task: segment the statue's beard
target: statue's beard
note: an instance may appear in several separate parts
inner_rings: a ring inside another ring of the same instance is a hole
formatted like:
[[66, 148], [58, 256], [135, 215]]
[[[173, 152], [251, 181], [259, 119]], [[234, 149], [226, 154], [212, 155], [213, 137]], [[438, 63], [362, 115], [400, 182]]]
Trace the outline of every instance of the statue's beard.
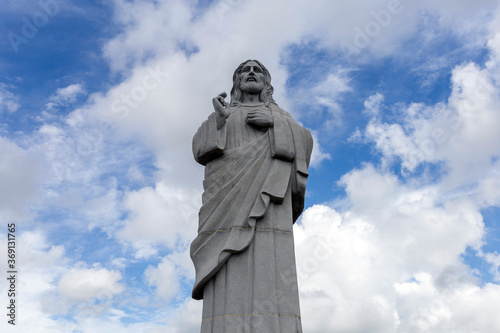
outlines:
[[255, 82], [253, 81], [248, 81], [246, 82], [242, 82], [240, 85], [240, 87], [241, 91], [246, 92], [252, 94], [257, 94], [261, 92], [264, 88], [264, 84]]

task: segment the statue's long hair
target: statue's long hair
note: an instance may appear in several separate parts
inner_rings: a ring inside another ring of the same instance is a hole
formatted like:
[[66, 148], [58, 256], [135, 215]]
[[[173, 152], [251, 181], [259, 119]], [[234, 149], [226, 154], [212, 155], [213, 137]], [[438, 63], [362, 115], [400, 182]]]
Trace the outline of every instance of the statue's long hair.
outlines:
[[274, 90], [271, 84], [271, 76], [269, 72], [265, 66], [257, 60], [253, 60], [249, 59], [238, 66], [233, 75], [233, 86], [231, 90], [231, 97], [230, 106], [237, 106], [241, 104], [243, 97], [243, 93], [240, 88], [240, 75], [245, 64], [251, 61], [253, 61], [259, 65], [262, 69], [265, 77], [264, 82], [265, 85], [263, 89], [260, 94], [260, 101], [264, 103], [268, 108], [270, 103], [277, 104], [272, 97]]

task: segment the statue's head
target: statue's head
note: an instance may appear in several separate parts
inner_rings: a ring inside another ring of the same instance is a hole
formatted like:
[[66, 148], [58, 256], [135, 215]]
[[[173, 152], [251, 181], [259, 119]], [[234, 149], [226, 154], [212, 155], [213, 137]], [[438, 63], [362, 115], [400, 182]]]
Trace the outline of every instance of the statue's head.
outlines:
[[243, 96], [243, 92], [258, 93], [261, 101], [268, 107], [270, 102], [276, 104], [272, 96], [274, 90], [271, 84], [271, 76], [269, 72], [263, 64], [256, 60], [247, 60], [238, 66], [233, 75], [233, 86], [231, 90], [231, 99], [230, 106], [237, 106], [242, 103]]

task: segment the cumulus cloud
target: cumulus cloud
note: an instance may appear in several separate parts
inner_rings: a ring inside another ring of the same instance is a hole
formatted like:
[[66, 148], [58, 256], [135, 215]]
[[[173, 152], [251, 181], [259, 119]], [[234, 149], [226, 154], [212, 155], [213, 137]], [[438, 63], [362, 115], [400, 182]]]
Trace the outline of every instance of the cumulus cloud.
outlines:
[[[190, 2], [178, 1], [159, 1], [152, 3], [137, 1], [128, 2], [116, 1], [114, 20], [123, 27], [122, 32], [105, 44], [104, 52], [114, 70], [125, 73], [125, 80], [104, 94], [92, 96], [92, 104], [85, 111], [86, 116], [107, 117], [127, 134], [136, 133], [157, 156], [155, 163], [161, 179], [178, 186], [190, 185], [194, 187], [201, 180], [201, 174], [193, 163], [190, 148], [191, 138], [197, 127], [212, 111], [210, 100], [219, 93], [231, 87], [231, 74], [241, 61], [248, 58], [257, 58], [263, 61], [273, 75], [273, 82], [277, 102], [300, 119], [305, 108], [298, 108], [288, 101], [285, 86], [289, 75], [280, 62], [288, 45], [302, 43], [305, 35], [318, 40], [320, 46], [335, 50], [342, 41], [351, 41], [355, 26], [362, 26], [374, 19], [370, 13], [374, 10], [385, 10], [387, 1], [364, 1], [360, 10], [358, 4], [318, 1], [312, 4], [305, 4], [299, 1], [283, 3], [228, 1], [215, 2], [199, 13]], [[339, 105], [340, 94], [350, 91], [348, 70], [339, 68], [325, 77], [324, 81], [308, 92], [303, 100], [311, 101], [311, 95], [317, 105], [328, 109], [332, 116], [329, 128], [340, 125], [342, 111]], [[390, 52], [401, 38], [412, 32], [419, 17], [418, 12], [414, 7], [425, 8], [425, 4], [405, 3], [409, 8], [391, 22], [399, 29], [385, 29], [365, 50], [371, 50], [377, 43], [388, 44], [384, 52]], [[249, 20], [254, 16], [273, 24], [255, 27]], [[429, 6], [428, 10], [441, 14], [445, 9], [438, 6]], [[221, 41], [232, 48], [219, 47]], [[157, 36], [165, 36], [160, 43]], [[322, 131], [321, 138], [329, 131]]]
[[[179, 301], [170, 311], [154, 308], [151, 323], [122, 324], [129, 314], [105, 300], [121, 295], [126, 288], [122, 273], [103, 267], [71, 266], [65, 260], [63, 248], [26, 233], [25, 293], [31, 330], [65, 332], [78, 329], [87, 332], [191, 332], [199, 329], [201, 303], [188, 299], [183, 285], [193, 273], [186, 249], [195, 235], [203, 168], [193, 161], [190, 146], [195, 129], [212, 111], [210, 99], [231, 86], [231, 74], [241, 61], [250, 58], [261, 59], [272, 73], [276, 101], [300, 119], [312, 111], [299, 107], [288, 94], [287, 83], [291, 73], [282, 63], [287, 47], [313, 41], [326, 52], [340, 52], [353, 62], [369, 61], [375, 57], [396, 56], [405, 52], [400, 46], [418, 33], [432, 39], [433, 28], [421, 24], [423, 14], [434, 17], [436, 24], [476, 46], [487, 41], [491, 56], [485, 67], [468, 62], [454, 68], [451, 79], [452, 91], [448, 100], [434, 105], [412, 104], [402, 107], [399, 120], [388, 123], [381, 115], [383, 93], [375, 93], [364, 104], [369, 123], [366, 129], [357, 131], [351, 141], [373, 143], [382, 156], [381, 166], [369, 164], [346, 173], [339, 183], [346, 191], [346, 199], [334, 206], [316, 205], [306, 210], [295, 230], [304, 330], [312, 332], [336, 331], [395, 332], [499, 331], [500, 326], [492, 309], [498, 309], [499, 289], [495, 284], [480, 285], [461, 257], [467, 247], [482, 255], [496, 273], [498, 269], [498, 255], [481, 252], [485, 232], [480, 208], [498, 204], [498, 162], [491, 158], [498, 155], [498, 79], [499, 49], [498, 18], [491, 23], [488, 37], [476, 34], [488, 24], [487, 12], [498, 4], [494, 1], [376, 1], [340, 2], [326, 1], [218, 1], [199, 9], [191, 1], [115, 1], [113, 21], [122, 30], [103, 45], [103, 53], [113, 71], [124, 80], [104, 92], [92, 94], [86, 104], [63, 118], [62, 124], [44, 124], [26, 142], [37, 147], [30, 151], [1, 138], [0, 182], [5, 203], [1, 211], [17, 217], [37, 184], [43, 183], [38, 179], [37, 154], [42, 154], [49, 174], [42, 205], [67, 209], [79, 226], [103, 228], [127, 250], [130, 244], [137, 260], [155, 260], [161, 248], [171, 253], [144, 270], [144, 280], [165, 302]], [[316, 129], [312, 167], [330, 158], [322, 138], [327, 129], [342, 126], [342, 95], [351, 91], [349, 70], [339, 69], [324, 74], [322, 81], [303, 88], [307, 101], [329, 112], [332, 126]], [[46, 109], [69, 105], [87, 91], [78, 83], [56, 90]], [[420, 166], [434, 163], [446, 163], [445, 177], [436, 183], [414, 176]], [[17, 97], [0, 89], [0, 106], [11, 113], [19, 107]], [[51, 319], [50, 315], [65, 313], [75, 308], [74, 320]], [[404, 183], [390, 170], [396, 160], [401, 163]], [[150, 170], [141, 166], [146, 151], [152, 152]], [[462, 187], [474, 183], [474, 196], [463, 195]], [[112, 262], [115, 269], [124, 269], [129, 261], [120, 259]], [[124, 176], [136, 182], [133, 187], [119, 178]], [[94, 304], [92, 300], [104, 300], [104, 305]]]
[[366, 129], [366, 137], [373, 142], [387, 163], [400, 159], [403, 171], [413, 172], [420, 165], [427, 163], [444, 163], [448, 173], [444, 185], [449, 191], [466, 185], [473, 185], [487, 174], [488, 180], [481, 181], [483, 190], [487, 190], [487, 183], [494, 182], [493, 178], [496, 173], [495, 158], [500, 156], [500, 150], [496, 144], [500, 139], [500, 135], [496, 125], [500, 122], [498, 87], [494, 86], [488, 70], [484, 69], [473, 63], [456, 66], [451, 76], [452, 92], [447, 102], [429, 106], [421, 104], [411, 104], [401, 110], [401, 123], [388, 123], [376, 118], [371, 119]]
[[128, 193], [125, 199], [125, 207], [129, 214], [124, 226], [118, 233], [118, 237], [131, 243], [136, 250], [136, 257], [147, 257], [157, 253], [154, 245], [161, 245], [173, 249], [184, 249], [195, 236], [198, 209], [201, 204], [201, 196], [200, 192], [171, 187], [162, 182], [155, 184], [155, 188], [145, 187], [137, 191]]
[[182, 285], [188, 281], [192, 283], [194, 275], [194, 269], [192, 266], [190, 261], [189, 248], [185, 248], [182, 252], [174, 252], [164, 257], [157, 267], [149, 266], [145, 271], [145, 277], [149, 285], [155, 287], [157, 296], [169, 303], [179, 296], [179, 291]]
[[[46, 333], [75, 331], [90, 332], [108, 332], [112, 331], [127, 332], [165, 332], [165, 319], [166, 315], [152, 316], [151, 322], [140, 322], [124, 325], [121, 320], [125, 318], [135, 321], [139, 315], [146, 316], [145, 312], [129, 313], [114, 307], [114, 301], [124, 292], [123, 276], [119, 272], [102, 267], [98, 264], [90, 268], [81, 263], [72, 264], [71, 253], [67, 253], [63, 246], [54, 244], [48, 236], [49, 234], [38, 229], [33, 231], [23, 231], [25, 225], [17, 223], [16, 239], [18, 271], [16, 283], [17, 294], [16, 299], [18, 319], [14, 328], [5, 321], [0, 321], [0, 331], [5, 332], [17, 331]], [[3, 295], [7, 295], [8, 284], [3, 283], [0, 289]], [[3, 236], [0, 240], [0, 246], [7, 248], [7, 239]], [[0, 266], [4, 272], [8, 270], [4, 261]], [[72, 319], [65, 319], [69, 315]]]
[[[498, 279], [498, 257], [496, 253], [483, 253], [485, 228], [480, 208], [498, 205], [498, 194], [493, 189], [497, 181], [499, 108], [498, 89], [495, 83], [495, 49], [491, 49], [492, 56], [484, 69], [472, 62], [456, 66], [451, 75], [452, 90], [447, 102], [430, 105], [414, 103], [400, 108], [398, 122], [387, 122], [379, 113], [383, 97], [380, 93], [373, 95], [365, 101], [365, 113], [370, 120], [363, 134], [358, 130], [353, 139], [363, 137], [374, 144], [383, 158], [378, 168], [368, 164], [344, 175], [339, 184], [345, 188], [346, 196], [339, 211], [319, 204], [308, 209], [296, 229], [297, 258], [304, 327], [313, 332], [344, 330], [379, 332], [431, 332], [468, 331], [495, 332], [500, 329], [500, 323], [489, 310], [498, 306], [499, 285], [490, 283], [480, 286], [475, 271], [465, 264], [462, 257], [468, 248], [488, 262], [494, 279]], [[442, 177], [430, 180], [415, 171], [424, 164], [444, 164]], [[401, 163], [402, 183], [391, 170], [395, 162]], [[326, 324], [320, 318], [332, 318]]]
[[[162, 179], [180, 186], [180, 180], [193, 186], [201, 179], [190, 176], [197, 172], [190, 153], [190, 140], [198, 125], [212, 112], [210, 100], [219, 93], [230, 88], [231, 74], [240, 61], [249, 58], [257, 58], [263, 61], [272, 73], [276, 100], [300, 119], [303, 110], [293, 107], [287, 102], [285, 85], [288, 75], [281, 63], [284, 49], [291, 44], [301, 44], [305, 35], [318, 40], [321, 47], [337, 49], [342, 41], [351, 42], [355, 26], [362, 27], [374, 19], [370, 11], [386, 10], [387, 1], [364, 1], [361, 8], [357, 4], [320, 1], [307, 5], [299, 1], [285, 4], [280, 1], [265, 4], [261, 2], [223, 1], [214, 3], [199, 13], [189, 2], [177, 1], [158, 1], [153, 4], [140, 1], [125, 2], [116, 0], [114, 20], [123, 27], [122, 32], [104, 45], [104, 52], [114, 70], [124, 72], [126, 79], [103, 95], [92, 96], [93, 103], [85, 113], [100, 118], [107, 117], [128, 133], [137, 133], [157, 154], [156, 164]], [[333, 72], [306, 96], [316, 96], [315, 101], [332, 112], [332, 124], [338, 126], [341, 122], [341, 110], [338, 104], [340, 94], [349, 91], [348, 74], [344, 68]], [[390, 22], [399, 29], [385, 29], [365, 50], [371, 50], [380, 40], [386, 52], [390, 52], [400, 39], [412, 32], [419, 17], [417, 8], [425, 8], [426, 4], [405, 3], [408, 8]], [[247, 29], [254, 24], [248, 21], [253, 15], [273, 24]], [[428, 10], [434, 11], [438, 15], [446, 10], [438, 6], [428, 6]], [[221, 41], [226, 45], [231, 45], [231, 52], [219, 47]], [[173, 161], [182, 167], [173, 169]], [[164, 36], [160, 44], [156, 36]]]
[[[500, 289], [495, 284], [480, 288], [471, 269], [463, 264], [461, 256], [467, 247], [481, 248], [484, 229], [482, 218], [473, 202], [465, 198], [448, 202], [443, 206], [439, 203], [439, 195], [432, 186], [414, 188], [400, 184], [393, 176], [384, 175], [369, 165], [344, 176], [342, 183], [346, 188], [350, 208], [340, 213], [329, 206], [315, 205], [305, 211], [300, 225], [295, 228], [297, 262], [304, 329], [312, 332], [339, 331], [345, 330], [379, 332], [429, 332], [460, 331], [462, 323], [460, 316], [474, 317], [478, 312], [472, 308], [459, 308], [456, 302], [466, 303], [470, 295], [477, 297], [479, 303], [490, 304], [489, 292], [499, 293]], [[490, 326], [485, 332], [494, 332], [500, 327], [493, 317], [486, 319]]]
[[188, 333], [200, 330], [200, 317], [202, 310], [202, 301], [196, 301], [190, 298], [188, 298], [171, 314], [167, 318], [167, 323], [166, 332], [171, 333]]
[[161, 264], [156, 268], [150, 267], [145, 271], [145, 275], [150, 285], [156, 286], [157, 290], [157, 294], [168, 302], [174, 297], [179, 290], [178, 272], [176, 270], [175, 264], [168, 260], [163, 260]]
[[[48, 310], [43, 301], [46, 295], [55, 293], [55, 285], [58, 278], [64, 271], [68, 262], [65, 256], [65, 250], [63, 246], [55, 245], [48, 241], [45, 233], [39, 230], [31, 231], [23, 231], [25, 225], [21, 223], [16, 223], [16, 259], [18, 273], [16, 283], [16, 289], [18, 292], [16, 296], [16, 301], [18, 305], [18, 314], [23, 310], [23, 320], [17, 320], [16, 328], [24, 331], [57, 332], [63, 332], [57, 328], [64, 327], [64, 323], [59, 323], [49, 316], [50, 310]], [[10, 332], [11, 328], [7, 321], [0, 321], [0, 329], [4, 332]], [[7, 284], [2, 284], [1, 291], [3, 295], [7, 295], [9, 287]], [[0, 239], [0, 246], [7, 249], [7, 241], [5, 236]], [[1, 265], [2, 271], [7, 271], [6, 262]]]
[[[129, 64], [134, 67], [142, 62], [145, 57], [149, 57], [153, 54], [158, 57], [168, 56], [179, 44], [183, 44], [187, 47], [191, 46], [185, 42], [190, 34], [191, 20], [193, 15], [192, 8], [192, 3], [184, 1], [160, 1], [154, 2], [114, 0], [114, 20], [125, 28], [121, 33], [104, 46], [104, 56], [109, 59], [112, 70], [125, 70]], [[158, 36], [163, 36], [160, 43]], [[146, 16], [150, 19], [145, 20]]]
[[115, 271], [110, 271], [104, 268], [93, 268], [89, 269], [83, 268], [73, 268], [62, 276], [58, 284], [58, 289], [62, 296], [67, 298], [72, 301], [86, 301], [97, 298], [102, 299], [110, 298], [123, 291], [123, 287], [119, 282], [122, 278], [120, 273]]
[[[139, 133], [156, 153], [156, 165], [164, 182], [128, 193], [125, 201], [129, 215], [118, 236], [135, 245], [137, 257], [146, 257], [156, 253], [155, 242], [173, 246], [177, 239], [190, 239], [178, 227], [178, 221], [195, 220], [196, 205], [189, 204], [189, 213], [179, 211], [191, 193], [181, 189], [195, 184], [192, 178], [182, 185], [178, 182], [188, 174], [196, 174], [189, 151], [190, 139], [197, 126], [211, 112], [208, 100], [230, 86], [230, 75], [238, 63], [232, 59], [259, 58], [272, 72], [277, 98], [284, 95], [287, 73], [280, 65], [280, 50], [291, 43], [300, 43], [303, 35], [314, 36], [322, 45], [338, 47], [342, 42], [353, 43], [357, 29], [365, 29], [376, 20], [372, 12], [388, 11], [387, 2], [369, 2], [364, 12], [347, 3], [320, 2], [282, 6], [277, 2], [266, 6], [267, 12], [258, 10], [258, 1], [252, 3], [234, 2], [213, 4], [204, 15], [194, 18], [188, 34], [183, 32], [161, 44], [149, 37], [156, 28], [148, 27], [143, 18], [154, 12], [165, 12], [165, 21], [172, 12], [159, 10], [166, 4], [144, 5], [136, 1], [123, 6], [119, 18], [125, 25], [124, 32], [104, 48], [116, 71], [125, 70], [127, 63], [136, 63], [125, 81], [102, 96], [97, 96], [91, 112], [107, 115], [126, 132]], [[331, 330], [390, 332], [404, 327], [409, 331], [439, 332], [443, 327], [453, 330], [460, 322], [447, 312], [475, 315], [473, 311], [449, 307], [457, 303], [437, 281], [450, 272], [461, 277], [454, 288], [462, 298], [472, 292], [483, 302], [488, 302], [485, 292], [497, 290], [495, 286], [479, 288], [473, 275], [460, 257], [467, 247], [480, 249], [484, 231], [477, 201], [461, 197], [443, 202], [440, 186], [401, 184], [393, 174], [369, 165], [344, 175], [341, 184], [346, 189], [348, 206], [341, 212], [326, 206], [315, 206], [305, 212], [301, 224], [296, 226], [297, 256], [305, 329], [318, 332], [325, 331], [325, 318], [331, 318], [326, 325]], [[459, 156], [450, 150], [451, 136], [467, 133], [448, 128], [450, 118], [462, 123], [459, 97], [475, 96], [474, 87], [465, 85], [462, 76], [472, 71], [479, 75], [482, 70], [471, 64], [457, 67], [453, 74], [453, 92], [447, 104], [430, 105], [412, 104], [405, 108], [400, 123], [385, 123], [378, 117], [384, 96], [375, 93], [365, 104], [366, 114], [373, 118], [363, 135], [376, 144], [388, 166], [396, 159], [401, 159], [403, 168], [411, 173], [422, 163], [448, 161]], [[391, 23], [399, 29], [384, 29], [359, 50], [380, 56], [395, 52], [402, 41], [413, 32], [419, 20], [419, 10], [427, 5], [405, 2], [401, 12], [391, 16]], [[338, 98], [350, 89], [347, 75], [329, 75], [315, 89], [316, 103], [339, 115]], [[165, 288], [159, 277], [164, 276], [176, 288], [176, 265], [166, 258], [160, 265], [149, 268], [146, 277], [165, 300], [175, 296]], [[248, 31], [248, 13], [275, 24]], [[430, 290], [413, 306], [411, 293], [403, 291], [413, 283], [418, 288]], [[223, 36], [234, 52], [214, 46], [213, 36]], [[434, 15], [444, 15], [449, 5], [426, 7]], [[188, 5], [180, 9], [179, 20], [189, 20]], [[317, 149], [313, 161], [328, 158], [327, 153]], [[432, 301], [442, 299], [447, 309], [434, 308]], [[148, 50], [160, 56], [143, 61]], [[423, 322], [426, 311], [431, 311], [430, 322]], [[458, 17], [467, 17], [465, 10], [457, 12]], [[198, 96], [187, 104], [185, 96]], [[479, 7], [469, 6], [469, 11], [480, 11]], [[154, 77], [151, 70], [165, 74]], [[139, 30], [146, 37], [138, 41]], [[414, 314], [420, 304], [421, 314]], [[490, 136], [484, 142], [494, 142]], [[190, 311], [187, 306], [180, 311]]]

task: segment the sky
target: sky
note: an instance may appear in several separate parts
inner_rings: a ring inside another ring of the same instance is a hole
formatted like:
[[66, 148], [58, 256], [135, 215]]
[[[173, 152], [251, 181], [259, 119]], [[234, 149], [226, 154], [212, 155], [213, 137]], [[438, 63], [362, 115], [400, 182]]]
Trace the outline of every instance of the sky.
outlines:
[[492, 0], [308, 0], [108, 0], [1, 0], [0, 23], [0, 269], [7, 276], [8, 224], [16, 225], [16, 326], [7, 323], [8, 283], [0, 283], [0, 301], [4, 313], [0, 322], [1, 332], [152, 332], [187, 333], [200, 331], [202, 302], [191, 299], [194, 271], [188, 247], [196, 235], [204, 169], [193, 160], [190, 142], [198, 127], [213, 110], [211, 99], [223, 91], [230, 92], [233, 71], [246, 59], [258, 59], [271, 71], [275, 101], [313, 134], [314, 142], [304, 213], [293, 227], [303, 332], [491, 333], [500, 331], [500, 31], [500, 2]]

